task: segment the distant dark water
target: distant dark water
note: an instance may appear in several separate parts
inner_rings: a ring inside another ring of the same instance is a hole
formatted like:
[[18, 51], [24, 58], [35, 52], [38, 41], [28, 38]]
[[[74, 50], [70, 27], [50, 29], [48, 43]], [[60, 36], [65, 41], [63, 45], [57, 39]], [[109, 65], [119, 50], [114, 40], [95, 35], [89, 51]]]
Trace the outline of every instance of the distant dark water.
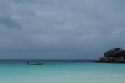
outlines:
[[48, 63], [93, 63], [97, 61], [94, 60], [0, 60], [0, 64], [22, 64], [28, 62], [34, 62], [35, 64], [35, 62]]

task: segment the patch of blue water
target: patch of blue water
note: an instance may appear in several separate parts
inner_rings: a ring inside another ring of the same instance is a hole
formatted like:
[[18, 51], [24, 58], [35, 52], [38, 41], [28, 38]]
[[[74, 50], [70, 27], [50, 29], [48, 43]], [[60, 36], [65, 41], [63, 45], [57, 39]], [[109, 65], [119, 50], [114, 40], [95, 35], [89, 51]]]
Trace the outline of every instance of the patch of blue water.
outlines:
[[7, 63], [7, 62], [5, 63], [1, 63], [0, 66], [0, 83], [124, 83], [125, 79], [125, 64], [109, 64], [91, 63], [71, 63], [53, 63], [46, 63], [43, 65], [26, 65], [25, 62], [21, 62], [11, 63], [13, 62]]

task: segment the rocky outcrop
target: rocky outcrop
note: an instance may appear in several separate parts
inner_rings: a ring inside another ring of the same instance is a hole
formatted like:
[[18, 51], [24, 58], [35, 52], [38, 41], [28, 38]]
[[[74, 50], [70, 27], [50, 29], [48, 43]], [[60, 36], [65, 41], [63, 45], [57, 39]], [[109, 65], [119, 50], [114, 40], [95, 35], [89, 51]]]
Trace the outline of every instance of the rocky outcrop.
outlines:
[[98, 61], [98, 62], [109, 63], [125, 63], [125, 50], [118, 48], [114, 48], [104, 53], [104, 57], [99, 58]]

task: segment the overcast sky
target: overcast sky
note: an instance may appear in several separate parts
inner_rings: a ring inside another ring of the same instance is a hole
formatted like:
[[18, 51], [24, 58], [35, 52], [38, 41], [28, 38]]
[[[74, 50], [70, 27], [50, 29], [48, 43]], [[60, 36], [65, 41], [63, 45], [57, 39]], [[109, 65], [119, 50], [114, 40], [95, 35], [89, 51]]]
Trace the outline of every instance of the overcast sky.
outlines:
[[103, 56], [103, 53], [108, 50], [115, 47], [119, 47], [125, 49], [125, 0], [0, 0], [0, 59], [26, 59], [30, 58], [35, 59], [95, 59], [101, 56]]

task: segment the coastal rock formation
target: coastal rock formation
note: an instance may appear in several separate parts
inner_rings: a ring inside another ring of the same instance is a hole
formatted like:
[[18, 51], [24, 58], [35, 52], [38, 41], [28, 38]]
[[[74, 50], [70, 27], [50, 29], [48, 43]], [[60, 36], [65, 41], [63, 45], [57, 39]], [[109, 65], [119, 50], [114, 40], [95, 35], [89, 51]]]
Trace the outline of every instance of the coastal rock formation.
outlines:
[[104, 57], [99, 58], [98, 61], [99, 62], [108, 63], [106, 62], [117, 63], [125, 63], [125, 50], [124, 50], [120, 48], [114, 48], [104, 53]]

